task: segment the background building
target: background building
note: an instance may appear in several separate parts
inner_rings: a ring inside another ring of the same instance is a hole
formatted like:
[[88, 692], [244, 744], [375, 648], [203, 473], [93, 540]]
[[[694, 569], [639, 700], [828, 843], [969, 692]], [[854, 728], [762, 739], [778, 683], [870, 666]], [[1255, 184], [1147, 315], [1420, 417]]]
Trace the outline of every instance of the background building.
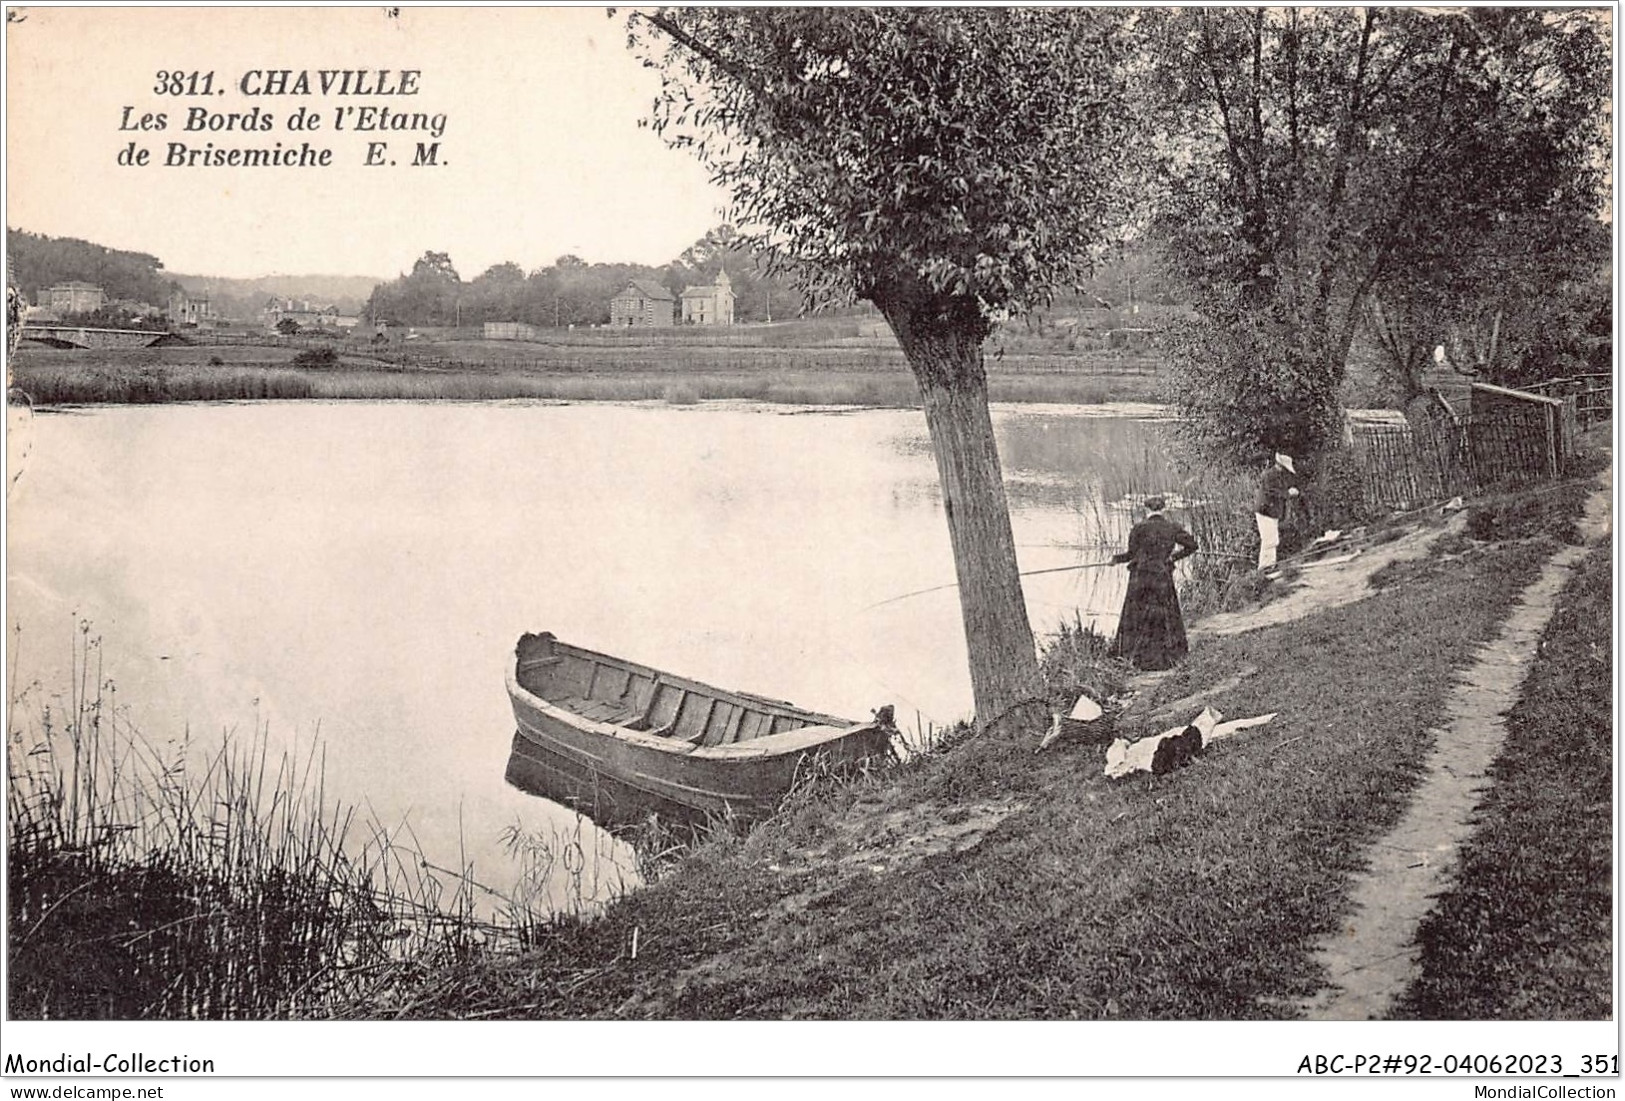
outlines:
[[731, 281], [725, 270], [720, 270], [714, 284], [687, 288], [682, 295], [682, 318], [685, 323], [708, 325], [732, 325], [734, 321], [734, 307], [735, 297], [731, 287]]
[[672, 327], [675, 323], [675, 298], [664, 286], [649, 280], [631, 280], [622, 291], [611, 299], [609, 324], [613, 327]]
[[46, 301], [41, 304], [49, 307], [55, 313], [60, 315], [95, 312], [105, 304], [105, 295], [102, 287], [82, 281], [70, 281], [53, 285], [46, 293]]
[[205, 295], [194, 296], [182, 291], [175, 291], [169, 298], [166, 314], [170, 322], [179, 325], [201, 325], [212, 321], [214, 317], [209, 297]]
[[336, 305], [318, 306], [309, 301], [284, 298], [271, 298], [262, 311], [262, 318], [266, 329], [275, 331], [283, 321], [291, 321], [298, 325], [300, 330], [326, 329], [337, 330], [354, 328], [360, 320], [354, 316], [342, 315]]

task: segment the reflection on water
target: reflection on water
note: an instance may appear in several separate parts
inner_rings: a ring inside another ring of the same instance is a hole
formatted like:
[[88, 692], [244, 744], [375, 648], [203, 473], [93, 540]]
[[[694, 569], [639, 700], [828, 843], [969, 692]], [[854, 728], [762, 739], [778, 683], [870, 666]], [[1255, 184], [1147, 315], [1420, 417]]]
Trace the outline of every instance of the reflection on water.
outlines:
[[[273, 403], [218, 406], [126, 407], [33, 417], [11, 457], [8, 596], [21, 682], [65, 683], [73, 622], [91, 620], [132, 720], [151, 737], [259, 725], [292, 745], [325, 744], [328, 790], [391, 825], [402, 822], [453, 866], [465, 854], [482, 880], [511, 879], [504, 827], [575, 838], [575, 816], [502, 784], [512, 720], [502, 678], [518, 635], [532, 629], [693, 677], [856, 718], [892, 702], [902, 725], [945, 724], [969, 712], [970, 695], [951, 555], [922, 418], [913, 410], [788, 415], [768, 407], [378, 403]], [[1145, 421], [1087, 411], [1011, 407], [994, 411], [1022, 570], [1047, 570], [1105, 559], [1130, 518], [1098, 504], [1114, 461], [1156, 448], [1156, 430]], [[1112, 630], [1126, 576], [1111, 568], [1037, 574], [1025, 580], [1031, 619], [1041, 632], [1079, 613]], [[631, 875], [611, 849], [586, 844], [590, 894]]]

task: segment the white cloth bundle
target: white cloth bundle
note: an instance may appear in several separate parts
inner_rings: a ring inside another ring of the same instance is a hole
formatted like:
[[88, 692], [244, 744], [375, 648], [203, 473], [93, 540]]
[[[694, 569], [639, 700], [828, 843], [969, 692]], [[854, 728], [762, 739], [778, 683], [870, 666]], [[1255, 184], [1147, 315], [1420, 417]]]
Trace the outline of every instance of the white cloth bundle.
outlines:
[[1105, 775], [1110, 778], [1119, 778], [1134, 772], [1164, 773], [1185, 764], [1212, 744], [1245, 729], [1266, 724], [1276, 717], [1277, 712], [1223, 723], [1223, 714], [1210, 707], [1204, 709], [1192, 722], [1184, 726], [1171, 728], [1158, 735], [1131, 742], [1126, 739], [1116, 739], [1107, 750]]

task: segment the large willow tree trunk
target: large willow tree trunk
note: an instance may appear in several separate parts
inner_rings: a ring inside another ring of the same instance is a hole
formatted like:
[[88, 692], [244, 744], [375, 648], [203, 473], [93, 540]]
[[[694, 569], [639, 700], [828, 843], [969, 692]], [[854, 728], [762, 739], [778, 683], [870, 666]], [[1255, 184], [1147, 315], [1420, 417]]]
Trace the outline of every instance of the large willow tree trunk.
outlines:
[[897, 336], [919, 386], [938, 471], [955, 564], [978, 724], [985, 725], [1037, 693], [1038, 673], [1034, 642], [1023, 598], [1006, 495], [987, 400], [987, 384], [981, 344], [988, 329], [972, 303], [967, 312], [963, 300], [926, 296], [877, 296], [876, 301]]

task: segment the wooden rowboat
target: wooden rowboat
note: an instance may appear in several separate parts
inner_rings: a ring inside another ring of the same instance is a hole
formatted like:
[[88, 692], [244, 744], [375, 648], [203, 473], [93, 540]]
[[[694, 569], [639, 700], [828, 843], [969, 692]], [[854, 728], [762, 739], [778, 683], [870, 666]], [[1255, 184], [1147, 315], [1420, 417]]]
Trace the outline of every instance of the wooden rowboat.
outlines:
[[755, 819], [772, 813], [800, 775], [805, 775], [814, 762], [837, 768], [886, 757], [890, 750], [890, 708], [883, 708], [871, 722], [856, 723], [745, 693], [724, 690], [558, 641], [551, 633], [523, 635], [506, 681], [517, 724], [506, 773], [507, 781], [520, 789], [570, 805], [604, 825], [626, 825], [644, 820], [652, 813], [687, 823], [718, 815]]

